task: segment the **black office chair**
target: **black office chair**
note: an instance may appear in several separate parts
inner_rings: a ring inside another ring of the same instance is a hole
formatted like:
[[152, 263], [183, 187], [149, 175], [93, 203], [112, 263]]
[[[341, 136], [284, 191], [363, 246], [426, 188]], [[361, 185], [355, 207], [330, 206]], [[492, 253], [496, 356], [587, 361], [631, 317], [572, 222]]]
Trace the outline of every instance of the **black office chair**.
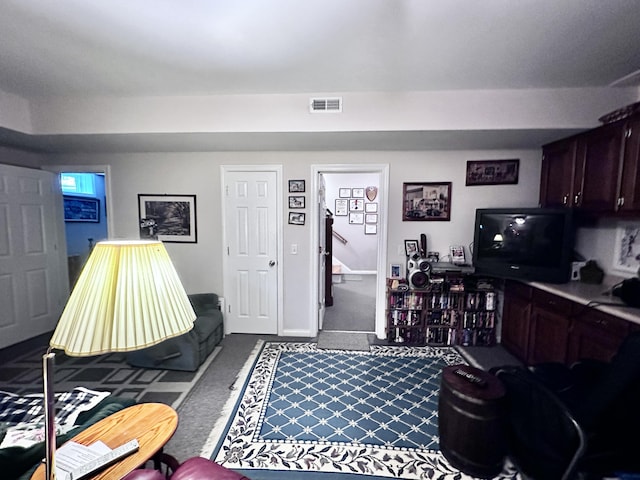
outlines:
[[570, 367], [557, 363], [546, 363], [529, 367], [534, 376], [557, 394], [586, 433], [588, 446], [582, 465], [587, 470], [604, 474], [617, 470], [640, 472], [640, 462], [636, 448], [640, 427], [640, 331], [629, 335], [623, 342], [610, 362], [605, 362], [594, 360], [580, 360]]
[[493, 371], [506, 387], [506, 416], [505, 421], [508, 455], [515, 467], [527, 478], [535, 480], [568, 480], [575, 477], [578, 465], [585, 452], [586, 446], [585, 435], [581, 427], [568, 409], [555, 394], [526, 369], [518, 367], [502, 367]]

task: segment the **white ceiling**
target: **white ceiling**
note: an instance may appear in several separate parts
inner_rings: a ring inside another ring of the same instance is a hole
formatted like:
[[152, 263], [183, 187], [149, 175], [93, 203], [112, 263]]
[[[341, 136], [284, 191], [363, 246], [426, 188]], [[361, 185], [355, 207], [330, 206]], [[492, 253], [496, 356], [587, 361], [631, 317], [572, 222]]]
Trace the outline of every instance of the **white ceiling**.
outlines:
[[48, 96], [135, 96], [355, 92], [589, 87], [640, 84], [640, 0], [49, 0], [1, 0], [0, 5], [0, 89], [26, 98]]
[[3, 0], [0, 4], [0, 89], [25, 96], [54, 95], [169, 95], [480, 89], [604, 86], [640, 69], [640, 1], [632, 0], [202, 0]]

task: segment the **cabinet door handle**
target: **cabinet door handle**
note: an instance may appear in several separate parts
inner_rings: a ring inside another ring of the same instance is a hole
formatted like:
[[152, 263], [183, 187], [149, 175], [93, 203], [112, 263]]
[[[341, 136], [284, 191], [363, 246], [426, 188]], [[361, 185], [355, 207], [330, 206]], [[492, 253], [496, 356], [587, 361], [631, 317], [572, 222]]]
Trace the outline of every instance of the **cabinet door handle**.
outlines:
[[567, 194], [563, 196], [563, 205], [567, 205], [568, 201], [568, 194]]
[[575, 195], [574, 200], [574, 205], [579, 206], [580, 206], [581, 192], [579, 192]]

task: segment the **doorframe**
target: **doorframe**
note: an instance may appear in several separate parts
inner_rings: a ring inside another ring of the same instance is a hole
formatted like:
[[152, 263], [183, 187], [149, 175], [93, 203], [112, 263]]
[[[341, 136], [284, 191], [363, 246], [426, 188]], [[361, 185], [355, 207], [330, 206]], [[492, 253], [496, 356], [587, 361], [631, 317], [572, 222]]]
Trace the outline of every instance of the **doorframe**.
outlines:
[[[42, 169], [52, 172], [59, 176], [60, 173], [68, 172], [89, 173], [103, 174], [105, 177], [105, 206], [107, 214], [106, 216], [107, 238], [111, 238], [112, 234], [114, 231], [114, 215], [111, 213], [114, 212], [113, 206], [111, 182], [111, 170], [110, 165], [50, 165], [46, 166], [43, 166]], [[62, 196], [62, 192], [60, 188], [60, 193]]]
[[[379, 221], [378, 228], [377, 264], [376, 268], [377, 280], [376, 293], [375, 332], [378, 339], [384, 339], [386, 322], [385, 313], [386, 303], [385, 298], [386, 288], [387, 248], [388, 239], [387, 234], [387, 229], [389, 186], [389, 164], [327, 164], [325, 165], [312, 165], [310, 198], [310, 204], [315, 206], [318, 202], [319, 175], [334, 173], [377, 173], [380, 177], [378, 200], [379, 208], [378, 217]], [[310, 225], [311, 264], [310, 268], [312, 277], [310, 297], [310, 312], [311, 324], [309, 329], [312, 336], [316, 336], [318, 332], [319, 298], [318, 277], [319, 273], [318, 254], [320, 248], [318, 227], [319, 217], [318, 208], [312, 208], [310, 214], [311, 218]]]
[[[223, 269], [222, 296], [226, 297], [227, 286], [232, 285], [228, 263], [228, 255], [226, 249], [228, 244], [227, 240], [226, 221], [226, 197], [225, 192], [226, 176], [228, 172], [276, 172], [276, 244], [277, 292], [277, 335], [281, 337], [283, 330], [283, 314], [284, 310], [283, 289], [283, 201], [283, 166], [274, 164], [272, 165], [240, 165], [224, 164], [220, 166], [220, 181], [222, 237], [222, 264]], [[225, 322], [225, 334], [231, 333], [228, 330], [228, 322]]]

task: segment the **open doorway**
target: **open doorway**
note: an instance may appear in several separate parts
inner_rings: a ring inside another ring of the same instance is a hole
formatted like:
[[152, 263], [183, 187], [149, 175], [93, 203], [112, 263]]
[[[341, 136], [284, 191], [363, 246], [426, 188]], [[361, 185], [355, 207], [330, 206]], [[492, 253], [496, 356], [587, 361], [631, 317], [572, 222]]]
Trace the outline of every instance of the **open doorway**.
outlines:
[[[319, 252], [318, 262], [312, 262], [315, 270], [313, 277], [317, 279], [312, 298], [318, 299], [311, 317], [318, 319], [315, 330], [374, 332], [380, 338], [384, 338], [384, 296], [386, 273], [386, 224], [388, 177], [388, 165], [320, 165], [312, 167], [312, 204], [320, 207], [312, 210], [312, 251]], [[323, 230], [326, 224], [324, 216], [330, 216], [333, 220], [331, 229]], [[332, 278], [321, 286], [323, 276]], [[324, 301], [332, 296], [332, 305]], [[327, 257], [332, 257], [331, 263], [326, 262]]]
[[95, 243], [108, 239], [111, 228], [112, 220], [109, 215], [110, 211], [110, 187], [108, 166], [56, 166], [47, 168], [58, 175], [63, 198], [64, 210], [64, 227], [69, 277], [69, 287], [72, 289]]
[[327, 228], [325, 238], [327, 254], [325, 258], [331, 262], [326, 265], [325, 310], [322, 331], [352, 331], [373, 333], [375, 329], [375, 315], [378, 244], [377, 233], [379, 209], [379, 187], [380, 177], [378, 173], [345, 173], [323, 172], [326, 207], [330, 216], [331, 228]]

